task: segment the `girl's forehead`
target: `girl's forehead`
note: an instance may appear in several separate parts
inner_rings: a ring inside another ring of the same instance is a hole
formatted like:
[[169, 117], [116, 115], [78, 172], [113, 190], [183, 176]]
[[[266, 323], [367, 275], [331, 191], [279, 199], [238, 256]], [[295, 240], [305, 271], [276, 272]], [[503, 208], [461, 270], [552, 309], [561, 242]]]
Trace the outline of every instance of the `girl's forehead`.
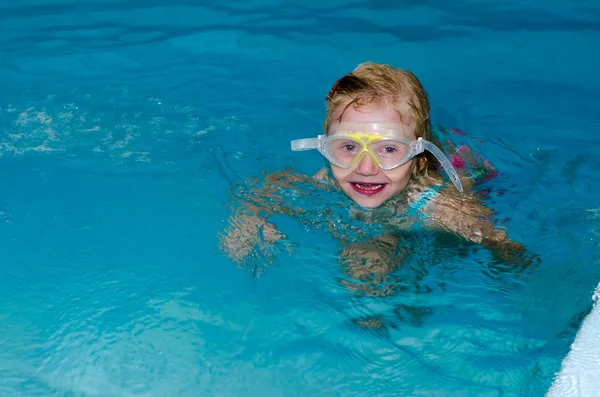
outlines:
[[351, 106], [353, 105], [347, 107], [342, 105], [337, 107], [332, 114], [332, 120], [339, 122], [360, 122], [395, 123], [408, 122], [408, 118], [400, 114], [396, 108], [388, 105], [379, 106], [373, 105], [369, 105], [357, 107]]

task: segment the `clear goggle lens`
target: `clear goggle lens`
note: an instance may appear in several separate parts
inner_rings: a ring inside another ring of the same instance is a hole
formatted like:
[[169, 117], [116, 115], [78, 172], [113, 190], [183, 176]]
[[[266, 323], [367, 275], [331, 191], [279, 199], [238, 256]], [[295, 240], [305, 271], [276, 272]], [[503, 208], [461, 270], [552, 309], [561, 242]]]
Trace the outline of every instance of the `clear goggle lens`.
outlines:
[[403, 164], [406, 160], [409, 153], [409, 148], [406, 142], [401, 140], [388, 137], [384, 137], [366, 142], [356, 139], [352, 139], [346, 136], [330, 136], [327, 140], [323, 148], [327, 158], [333, 163], [342, 168], [351, 168], [364, 153], [369, 154], [376, 163], [381, 167], [385, 169], [390, 169]]

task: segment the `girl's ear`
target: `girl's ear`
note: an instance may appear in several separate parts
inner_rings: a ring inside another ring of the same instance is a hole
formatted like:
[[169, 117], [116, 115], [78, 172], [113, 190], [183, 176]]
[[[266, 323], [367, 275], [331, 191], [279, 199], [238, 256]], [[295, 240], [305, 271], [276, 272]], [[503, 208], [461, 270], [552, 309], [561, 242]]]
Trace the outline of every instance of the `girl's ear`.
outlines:
[[425, 156], [420, 156], [417, 161], [417, 167], [419, 172], [422, 172], [425, 168], [426, 170], [427, 162], [427, 157]]

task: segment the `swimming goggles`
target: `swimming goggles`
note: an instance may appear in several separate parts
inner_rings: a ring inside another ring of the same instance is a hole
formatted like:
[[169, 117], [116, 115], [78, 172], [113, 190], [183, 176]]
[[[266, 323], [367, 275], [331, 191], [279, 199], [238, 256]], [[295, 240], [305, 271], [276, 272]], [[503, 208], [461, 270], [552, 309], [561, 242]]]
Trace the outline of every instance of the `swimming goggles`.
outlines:
[[459, 192], [463, 192], [462, 184], [456, 171], [448, 159], [436, 145], [422, 138], [414, 140], [404, 138], [401, 124], [387, 123], [361, 123], [343, 122], [332, 128], [329, 135], [319, 135], [315, 138], [298, 139], [291, 142], [291, 150], [298, 151], [316, 149], [334, 165], [343, 169], [349, 169], [355, 166], [361, 157], [366, 153], [372, 158], [373, 162], [383, 170], [389, 170], [399, 167], [426, 150], [432, 153], [440, 163]]

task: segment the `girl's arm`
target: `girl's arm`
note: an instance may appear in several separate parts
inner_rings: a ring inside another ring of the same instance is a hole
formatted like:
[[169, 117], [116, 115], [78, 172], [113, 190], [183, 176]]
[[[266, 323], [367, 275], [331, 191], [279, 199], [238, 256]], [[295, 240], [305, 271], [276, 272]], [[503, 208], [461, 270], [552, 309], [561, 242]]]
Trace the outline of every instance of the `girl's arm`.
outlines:
[[505, 231], [498, 228], [492, 220], [493, 211], [487, 207], [476, 197], [468, 195], [459, 196], [443, 190], [431, 200], [422, 210], [424, 214], [434, 221], [432, 227], [439, 229], [446, 229], [458, 234], [471, 242], [483, 245], [489, 248], [495, 256], [504, 261], [522, 264], [530, 263], [531, 259], [523, 245], [510, 239]]
[[294, 210], [285, 206], [277, 190], [280, 187], [287, 186], [292, 182], [306, 178], [284, 170], [267, 176], [264, 181], [256, 181], [243, 198], [238, 198], [234, 212], [229, 218], [225, 229], [218, 236], [221, 250], [233, 261], [241, 267], [246, 267], [250, 259], [255, 256], [261, 257], [260, 263], [267, 266], [272, 263], [276, 254], [283, 249], [292, 252], [291, 244], [277, 245], [281, 240], [286, 240], [286, 235], [277, 230], [276, 225], [268, 221], [269, 216], [277, 213], [293, 215]]

